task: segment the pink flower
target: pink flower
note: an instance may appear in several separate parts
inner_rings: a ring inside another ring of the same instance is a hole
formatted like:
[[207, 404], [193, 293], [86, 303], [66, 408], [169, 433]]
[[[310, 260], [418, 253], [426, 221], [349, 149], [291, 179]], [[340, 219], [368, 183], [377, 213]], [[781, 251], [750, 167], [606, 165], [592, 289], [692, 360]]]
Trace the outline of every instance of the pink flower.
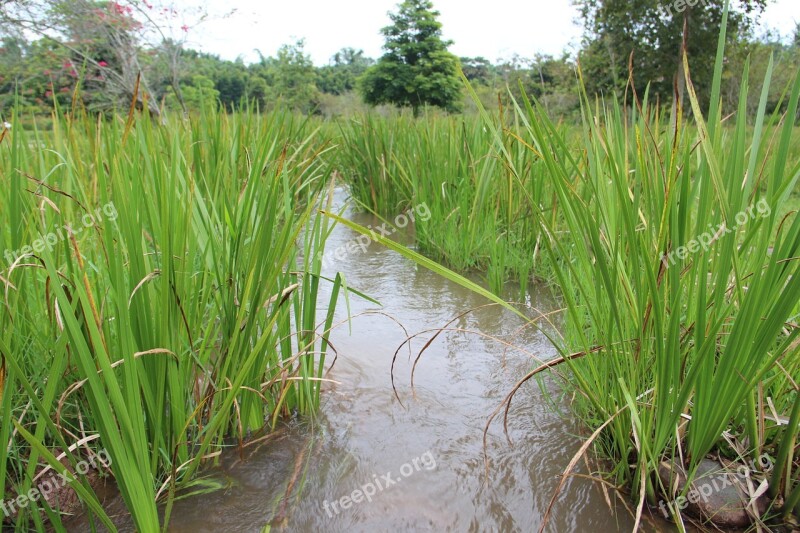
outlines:
[[99, 61], [98, 64], [101, 67], [107, 67], [108, 65], [108, 63], [104, 61]]
[[188, 32], [189, 30], [189, 29], [188, 25], [185, 25], [185, 24], [181, 26], [181, 28], [184, 32]]
[[49, 90], [45, 92], [45, 97], [48, 98], [52, 97], [53, 93], [53, 92]]

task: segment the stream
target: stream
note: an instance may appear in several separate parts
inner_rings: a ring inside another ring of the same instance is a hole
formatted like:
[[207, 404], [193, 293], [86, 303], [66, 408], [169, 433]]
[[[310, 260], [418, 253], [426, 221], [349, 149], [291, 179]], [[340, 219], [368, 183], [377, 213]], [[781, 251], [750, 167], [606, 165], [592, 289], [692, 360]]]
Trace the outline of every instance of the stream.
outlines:
[[[171, 512], [169, 532], [246, 532], [275, 531], [342, 532], [373, 531], [537, 531], [561, 475], [587, 434], [569, 414], [567, 402], [553, 377], [543, 378], [544, 395], [536, 381], [527, 382], [514, 398], [508, 421], [509, 444], [503, 431], [502, 416], [492, 424], [488, 438], [488, 477], [484, 461], [483, 432], [487, 419], [519, 379], [538, 363], [556, 355], [546, 336], [532, 328], [522, 328], [521, 318], [446, 280], [378, 244], [371, 242], [365, 251], [342, 254], [324, 268], [324, 276], [342, 272], [348, 285], [380, 301], [380, 306], [350, 294], [351, 331], [345, 322], [330, 337], [338, 356], [324, 388], [321, 410], [313, 420], [293, 420], [240, 451], [225, 451], [219, 465], [204, 474], [225, 486], [222, 490], [177, 500]], [[635, 520], [616, 494], [586, 476], [589, 467], [582, 461], [555, 502], [546, 532], [632, 531]], [[547, 290], [532, 284], [527, 300], [530, 317], [554, 308]], [[410, 385], [412, 361], [437, 329], [471, 308], [480, 308], [457, 320], [428, 347], [417, 365], [413, 391]], [[339, 225], [328, 240], [327, 250], [337, 250], [355, 240], [358, 234]], [[345, 216], [363, 225], [381, 225], [375, 217], [347, 209]], [[392, 358], [407, 336], [423, 332], [399, 352], [394, 372], [398, 401], [391, 383]], [[673, 528], [644, 516], [644, 531], [667, 531]], [[410, 228], [391, 237], [407, 244], [413, 242]], [[340, 298], [336, 322], [347, 319], [345, 300]], [[348, 195], [337, 189], [334, 204], [343, 205]], [[523, 350], [507, 348], [489, 336], [505, 339]], [[330, 287], [325, 286], [318, 302], [327, 304]], [[509, 287], [506, 299], [518, 300], [518, 291]]]

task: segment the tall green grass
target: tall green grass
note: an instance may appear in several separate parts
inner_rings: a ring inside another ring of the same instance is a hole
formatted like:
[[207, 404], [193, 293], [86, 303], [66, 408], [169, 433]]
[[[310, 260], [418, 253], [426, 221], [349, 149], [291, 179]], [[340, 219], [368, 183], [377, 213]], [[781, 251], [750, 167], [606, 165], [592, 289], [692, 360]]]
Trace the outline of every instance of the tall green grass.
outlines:
[[[510, 272], [525, 278], [521, 258], [535, 274], [545, 269], [557, 286], [566, 312], [562, 338], [555, 339], [570, 384], [577, 393], [574, 408], [596, 434], [596, 447], [611, 461], [613, 483], [630, 486], [641, 511], [645, 501], [671, 500], [657, 473], [662, 462], [680, 464], [693, 476], [700, 462], [711, 453], [742, 464], [755, 464], [764, 452], [776, 460], [768, 481], [775, 511], [800, 513], [800, 455], [797, 450], [800, 419], [800, 325], [800, 219], [793, 210], [800, 176], [800, 142], [795, 125], [800, 95], [800, 72], [785, 93], [788, 112], [781, 115], [766, 108], [773, 68], [771, 62], [765, 79], [751, 80], [745, 71], [738, 109], [722, 110], [720, 94], [725, 39], [722, 29], [709, 110], [700, 108], [689, 77], [687, 107], [670, 116], [629, 85], [626, 101], [582, 98], [582, 123], [571, 129], [553, 122], [537, 101], [516, 101], [510, 116], [489, 114], [479, 106], [480, 122], [461, 118], [412, 120], [364, 117], [343, 126], [343, 152], [338, 162], [348, 170], [354, 196], [370, 209], [384, 213], [424, 200], [433, 214], [416, 232], [421, 251], [459, 270], [484, 269], [493, 287]], [[762, 94], [757, 116], [747, 115], [747, 96], [752, 89]]]
[[765, 80], [754, 80], [763, 97], [757, 118], [746, 115], [746, 99], [751, 83], [744, 73], [740, 106], [726, 122], [719, 101], [724, 32], [721, 37], [710, 109], [704, 114], [688, 81], [693, 125], [684, 124], [681, 117], [664, 117], [649, 104], [646, 92], [624, 107], [616, 102], [583, 101], [583, 143], [573, 147], [537, 104], [524, 100], [516, 110], [527, 131], [524, 141], [542, 158], [559, 205], [558, 223], [543, 213], [539, 219], [548, 238], [543, 242], [547, 255], [562, 267], [555, 270], [567, 314], [564, 342], [559, 345], [574, 385], [581, 393], [575, 406], [593, 429], [608, 423], [597, 439], [602, 451], [615, 461], [614, 480], [632, 487], [635, 499], [655, 503], [666, 491], [656, 474], [662, 461], [682, 463], [692, 477], [699, 463], [711, 452], [748, 464], [766, 451], [778, 460], [770, 480], [771, 494], [785, 498], [784, 514], [790, 512], [800, 493], [797, 445], [800, 366], [797, 319], [800, 299], [800, 216], [777, 216], [800, 179], [800, 161], [791, 147], [800, 94], [800, 72], [788, 93], [788, 113], [768, 115], [766, 104], [772, 66]]
[[[91, 450], [107, 449], [113, 475], [139, 531], [157, 531], [169, 518], [169, 505], [160, 521], [157, 502], [170, 501], [177, 487], [190, 483], [203, 461], [218, 454], [228, 438], [240, 439], [274, 421], [281, 414], [312, 412], [318, 404], [326, 342], [339, 285], [337, 278], [324, 325], [317, 322], [320, 259], [329, 220], [315, 215], [330, 172], [322, 156], [328, 148], [310, 122], [288, 114], [204, 113], [189, 120], [155, 124], [146, 117], [92, 117], [56, 112], [51, 132], [13, 130], [0, 144], [0, 242], [0, 248], [23, 253], [0, 269], [4, 299], [0, 314], [0, 352], [3, 362], [0, 475], [6, 480], [5, 497], [27, 493], [44, 462], [60, 468], [54, 456], [64, 452], [72, 465]], [[16, 529], [42, 528], [42, 500], [13, 517]], [[95, 517], [113, 529], [86, 480], [73, 484]], [[49, 233], [57, 235], [51, 246], [23, 249]], [[54, 523], [61, 523], [57, 512], [45, 509]], [[87, 437], [96, 439], [74, 448]]]
[[[382, 215], [393, 215], [409, 207], [426, 204], [432, 213], [430, 220], [416, 223], [417, 244], [424, 254], [459, 271], [475, 270], [485, 273], [489, 284], [496, 293], [509, 278], [519, 280], [525, 288], [534, 266], [540, 266], [539, 275], [545, 275], [546, 269], [536, 263], [536, 251], [540, 233], [532, 210], [549, 210], [552, 197], [541, 174], [544, 168], [533, 153], [514, 140], [520, 132], [519, 125], [502, 113], [491, 118], [494, 127], [511, 122], [505, 133], [499, 139], [476, 117], [429, 117], [419, 121], [404, 115], [387, 117], [364, 115], [342, 123], [336, 163], [350, 186], [354, 198], [367, 209]], [[512, 158], [513, 166], [497, 155], [503, 150]]]

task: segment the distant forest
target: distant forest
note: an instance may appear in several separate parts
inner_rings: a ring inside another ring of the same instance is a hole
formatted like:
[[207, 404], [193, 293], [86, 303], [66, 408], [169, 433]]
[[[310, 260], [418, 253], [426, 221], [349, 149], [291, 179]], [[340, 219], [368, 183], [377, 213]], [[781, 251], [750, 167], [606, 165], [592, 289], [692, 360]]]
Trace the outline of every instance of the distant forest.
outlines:
[[[128, 106], [133, 95], [156, 114], [165, 108], [187, 112], [211, 105], [230, 110], [250, 104], [264, 110], [281, 106], [309, 114], [331, 116], [346, 115], [369, 108], [359, 88], [361, 78], [378, 61], [357, 48], [346, 48], [336, 53], [325, 66], [314, 65], [301, 40], [283, 45], [273, 56], [263, 56], [253, 64], [228, 60], [187, 48], [180, 37], [192, 30], [186, 26], [173, 31], [175, 11], [145, 1], [105, 2], [52, 0], [33, 2], [6, 2], [0, 8], [0, 114], [5, 120], [14, 104], [24, 113], [46, 113], [54, 105], [71, 106], [75, 97], [87, 110], [102, 111]], [[578, 2], [585, 29], [582, 49], [577, 54], [554, 57], [540, 54], [493, 61], [483, 57], [460, 57], [458, 63], [484, 105], [492, 110], [510, 103], [510, 94], [518, 98], [523, 90], [556, 115], [571, 115], [579, 109], [579, 64], [582, 82], [589, 93], [625, 95], [631, 72], [640, 98], [649, 82], [652, 101], [671, 102], [682, 44], [684, 20], [688, 29], [688, 49], [692, 74], [701, 95], [712, 70], [722, 10], [722, 0], [703, 2], [680, 13], [665, 10], [657, 1], [641, 0], [642, 9], [632, 13], [628, 2], [587, 0]], [[750, 86], [761, 86], [770, 54], [774, 54], [775, 72], [769, 102], [773, 109], [779, 102], [790, 77], [800, 66], [800, 27], [792, 40], [754, 34], [754, 17], [764, 6], [764, 0], [750, 0], [732, 12], [725, 69], [724, 103], [729, 106], [738, 100], [744, 63], [750, 61]], [[458, 108], [470, 113], [475, 107], [464, 90]], [[758, 91], [751, 91], [750, 111], [757, 106]]]

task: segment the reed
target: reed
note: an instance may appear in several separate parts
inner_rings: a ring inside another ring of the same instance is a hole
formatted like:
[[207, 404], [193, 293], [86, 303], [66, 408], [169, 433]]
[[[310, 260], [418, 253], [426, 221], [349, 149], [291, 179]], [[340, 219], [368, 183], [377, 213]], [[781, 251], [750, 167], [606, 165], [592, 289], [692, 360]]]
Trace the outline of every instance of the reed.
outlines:
[[[764, 79], [750, 81], [746, 65], [738, 109], [722, 111], [720, 95], [725, 36], [724, 26], [720, 37], [710, 109], [701, 110], [691, 82], [691, 68], [687, 61], [687, 109], [666, 113], [631, 84], [626, 101], [592, 99], [582, 93], [582, 122], [573, 129], [553, 122], [541, 105], [524, 97], [506, 114], [490, 115], [473, 92], [479, 118], [428, 118], [417, 122], [367, 117], [344, 127], [342, 164], [349, 166], [359, 183], [352, 190], [363, 205], [380, 212], [425, 200], [433, 215], [416, 229], [419, 250], [457, 270], [483, 269], [494, 291], [510, 271], [522, 279], [527, 269], [554, 281], [564, 308], [563, 335], [555, 340], [576, 412], [596, 434], [595, 447], [613, 463], [609, 475], [615, 484], [629, 486], [641, 512], [645, 500], [653, 504], [667, 493], [657, 473], [662, 462], [683, 465], [692, 477], [701, 461], [711, 453], [741, 464], [756, 464], [764, 452], [776, 460], [768, 481], [773, 502], [782, 502], [784, 516], [800, 509], [800, 455], [797, 448], [800, 417], [800, 328], [796, 323], [800, 312], [800, 217], [796, 217], [797, 183], [800, 178], [800, 136], [795, 125], [800, 95], [800, 72], [785, 93], [786, 113], [766, 109], [773, 68], [771, 61]], [[755, 117], [747, 115], [747, 93], [760, 90], [760, 105]], [[383, 161], [375, 172], [365, 167], [360, 154]], [[380, 142], [361, 132], [380, 130]], [[396, 248], [423, 265], [421, 258]]]
[[[323, 157], [328, 148], [310, 121], [283, 112], [265, 116], [248, 112], [227, 115], [208, 111], [187, 120], [170, 119], [166, 125], [154, 124], [146, 117], [93, 117], [59, 111], [54, 114], [52, 131], [15, 131], [0, 141], [0, 185], [6, 192], [0, 199], [0, 246], [10, 251], [0, 273], [5, 298], [0, 313], [0, 352], [3, 356], [1, 434], [5, 445], [0, 460], [6, 495], [27, 493], [44, 462], [61, 469], [54, 456], [64, 453], [70, 465], [103, 448], [111, 459], [110, 469], [139, 531], [155, 531], [168, 521], [171, 498], [179, 486], [191, 483], [201, 463], [219, 454], [227, 439], [240, 440], [287, 413], [312, 413], [318, 404], [327, 338], [340, 282], [337, 277], [323, 324], [317, 322], [320, 259], [329, 223], [315, 214], [330, 171]], [[16, 529], [42, 528], [42, 508], [57, 526], [61, 517], [41, 500], [22, 509], [13, 519]], [[114, 530], [83, 475], [72, 485], [97, 519]], [[157, 504], [168, 503], [160, 521]]]
[[539, 216], [547, 255], [562, 267], [555, 270], [567, 315], [563, 342], [557, 343], [573, 384], [580, 392], [575, 407], [592, 430], [608, 424], [598, 437], [599, 448], [616, 463], [612, 473], [615, 481], [632, 487], [635, 500], [653, 503], [666, 491], [656, 474], [662, 461], [682, 463], [692, 477], [699, 463], [711, 452], [748, 465], [765, 452], [778, 459], [769, 483], [772, 495], [786, 498], [785, 513], [797, 504], [799, 371], [797, 318], [800, 298], [800, 220], [795, 213], [779, 216], [800, 179], [800, 161], [792, 144], [800, 94], [800, 72], [787, 94], [789, 110], [782, 117], [765, 109], [773, 64], [760, 84], [761, 104], [751, 128], [745, 108], [750, 82], [745, 71], [739, 107], [726, 124], [719, 101], [725, 30], [721, 35], [710, 109], [704, 113], [698, 105], [686, 63], [691, 124], [684, 123], [681, 114], [665, 118], [648, 100], [646, 92], [624, 107], [616, 102], [592, 101], [583, 94], [583, 142], [573, 147], [537, 103], [524, 100], [516, 109], [527, 130], [524, 142], [543, 159], [560, 208], [557, 223], [543, 213]]

